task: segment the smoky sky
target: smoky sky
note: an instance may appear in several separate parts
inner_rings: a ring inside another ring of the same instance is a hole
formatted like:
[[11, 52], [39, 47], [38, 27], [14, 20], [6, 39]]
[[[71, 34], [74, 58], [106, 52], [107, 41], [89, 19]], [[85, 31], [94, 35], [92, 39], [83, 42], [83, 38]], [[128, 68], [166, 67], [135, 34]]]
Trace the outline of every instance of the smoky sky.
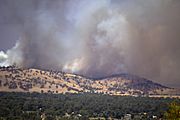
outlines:
[[84, 75], [90, 77], [100, 77], [120, 73], [130, 73], [144, 77], [167, 86], [178, 87], [180, 86], [180, 18], [180, 0], [114, 0], [25, 0], [0, 0], [0, 65], [5, 66], [14, 64], [20, 67], [29, 68], [49, 69], [60, 70]]

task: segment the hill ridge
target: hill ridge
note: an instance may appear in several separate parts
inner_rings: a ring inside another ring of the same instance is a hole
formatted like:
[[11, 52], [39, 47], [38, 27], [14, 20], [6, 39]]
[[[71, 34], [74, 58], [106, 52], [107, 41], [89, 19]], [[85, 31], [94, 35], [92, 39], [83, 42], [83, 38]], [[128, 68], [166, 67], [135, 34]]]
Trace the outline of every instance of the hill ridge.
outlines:
[[31, 68], [27, 69], [23, 68], [18, 68], [14, 66], [9, 66], [7, 67], [0, 67], [0, 91], [5, 91], [10, 92], [14, 91], [21, 92], [38, 92], [42, 93], [46, 92], [51, 93], [76, 93], [85, 92], [100, 93], [114, 95], [124, 95], [139, 96], [146, 95], [175, 94], [179, 94], [179, 92], [173, 92], [172, 94], [172, 91], [176, 91], [172, 88], [170, 88], [141, 77], [134, 75], [126, 73], [116, 74], [106, 77], [98, 78], [94, 79], [83, 76], [76, 74], [68, 73], [60, 71], [46, 70], [47, 71]]

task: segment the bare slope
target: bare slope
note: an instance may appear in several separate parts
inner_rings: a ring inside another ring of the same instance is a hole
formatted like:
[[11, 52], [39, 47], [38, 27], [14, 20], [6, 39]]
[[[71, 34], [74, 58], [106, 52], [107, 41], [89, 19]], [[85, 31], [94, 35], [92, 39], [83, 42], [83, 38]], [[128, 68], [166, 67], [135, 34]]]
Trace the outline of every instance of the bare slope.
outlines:
[[22, 69], [11, 66], [7, 67], [1, 67], [0, 70], [0, 91], [5, 91], [10, 92], [14, 91], [19, 92], [35, 92], [62, 93], [68, 93], [66, 92], [73, 93], [86, 92], [101, 93], [113, 95], [131, 95], [135, 96], [140, 95], [159, 95], [164, 94], [162, 95], [169, 94], [167, 95], [174, 94], [178, 94], [177, 90], [160, 85], [144, 78], [139, 77], [134, 75], [126, 74], [122, 74], [114, 75], [107, 77], [96, 79], [92, 79], [88, 78], [78, 75], [67, 73], [56, 71], [46, 71], [35, 69]]

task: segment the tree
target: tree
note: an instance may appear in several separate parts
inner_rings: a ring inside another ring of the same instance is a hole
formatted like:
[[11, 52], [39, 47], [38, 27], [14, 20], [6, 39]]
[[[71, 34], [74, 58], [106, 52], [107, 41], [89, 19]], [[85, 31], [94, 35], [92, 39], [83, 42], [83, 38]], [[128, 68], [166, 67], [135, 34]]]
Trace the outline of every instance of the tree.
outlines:
[[172, 102], [171, 104], [170, 102], [169, 108], [167, 112], [165, 112], [165, 117], [166, 119], [179, 120], [180, 118], [180, 103]]

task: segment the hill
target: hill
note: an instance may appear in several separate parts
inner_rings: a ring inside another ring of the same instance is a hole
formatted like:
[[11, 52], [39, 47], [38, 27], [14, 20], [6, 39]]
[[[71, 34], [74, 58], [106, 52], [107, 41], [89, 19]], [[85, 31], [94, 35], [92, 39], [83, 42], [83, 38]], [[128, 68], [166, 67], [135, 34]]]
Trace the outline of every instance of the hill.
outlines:
[[0, 91], [13, 92], [13, 91], [18, 92], [31, 92], [48, 93], [52, 93], [56, 94], [61, 93], [79, 93], [84, 92], [99, 93], [113, 95], [120, 95], [143, 96], [155, 96], [162, 95], [164, 96], [175, 95], [179, 94], [179, 91], [175, 89], [167, 87], [151, 81], [144, 78], [138, 77], [138, 76], [125, 73], [119, 74], [114, 75], [102, 78], [98, 78], [94, 79], [74, 74], [62, 72], [60, 71], [44, 70], [34, 69], [25, 69], [19, 68], [12, 66], [8, 66], [10, 67], [0, 67]]

